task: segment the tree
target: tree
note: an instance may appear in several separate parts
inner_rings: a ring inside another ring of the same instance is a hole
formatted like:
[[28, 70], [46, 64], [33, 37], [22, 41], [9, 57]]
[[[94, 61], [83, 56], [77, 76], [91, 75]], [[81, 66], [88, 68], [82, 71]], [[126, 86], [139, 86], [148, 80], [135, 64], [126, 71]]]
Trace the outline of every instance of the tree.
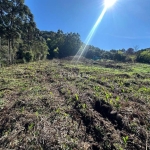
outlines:
[[74, 33], [70, 32], [72, 33], [68, 33], [64, 35], [64, 41], [63, 46], [62, 44], [60, 48], [59, 46], [59, 58], [70, 56], [74, 56], [78, 51], [80, 48], [81, 44], [80, 35], [78, 33]]
[[139, 51], [137, 55], [137, 60], [136, 58], [137, 62], [147, 63], [150, 63], [150, 49], [147, 49]]
[[[14, 40], [20, 38], [21, 35], [23, 30], [22, 30], [25, 26], [25, 24], [27, 28], [29, 24], [30, 27], [35, 27], [35, 23], [33, 21], [33, 16], [30, 11], [28, 7], [25, 5], [24, 4], [24, 0], [0, 0], [0, 28], [2, 35], [6, 40], [7, 38], [8, 44], [8, 61], [10, 65], [13, 61], [14, 57]], [[29, 33], [29, 30], [28, 31]]]
[[55, 59], [56, 58], [58, 58], [59, 50], [58, 46], [57, 49], [56, 47], [53, 51]]
[[30, 50], [33, 54], [33, 59], [34, 61], [39, 60], [45, 59], [47, 57], [48, 51], [48, 47], [45, 40], [41, 38], [41, 40], [34, 40], [31, 47], [31, 50]]
[[28, 17], [27, 15], [24, 23], [22, 27], [22, 32], [23, 30], [22, 35], [22, 37], [24, 41], [24, 43], [28, 45], [28, 50], [30, 50], [30, 45], [31, 47], [32, 41], [34, 41], [37, 37], [38, 39], [39, 33], [40, 32], [36, 27], [36, 25], [34, 21], [33, 20], [33, 16], [28, 9], [28, 8], [25, 7], [26, 10], [28, 14]]
[[130, 55], [134, 54], [134, 49], [132, 48], [128, 48], [126, 52], [126, 54]]
[[48, 32], [49, 31], [43, 31], [41, 32], [43, 37], [44, 37], [47, 43], [49, 50], [50, 55], [48, 55], [49, 60], [50, 59], [56, 57], [56, 52], [53, 50], [59, 49], [58, 58], [61, 58], [69, 56], [74, 56], [77, 52], [79, 49], [81, 45], [80, 35], [77, 33], [68, 33], [64, 34], [62, 30], [58, 30], [56, 33], [52, 31]]

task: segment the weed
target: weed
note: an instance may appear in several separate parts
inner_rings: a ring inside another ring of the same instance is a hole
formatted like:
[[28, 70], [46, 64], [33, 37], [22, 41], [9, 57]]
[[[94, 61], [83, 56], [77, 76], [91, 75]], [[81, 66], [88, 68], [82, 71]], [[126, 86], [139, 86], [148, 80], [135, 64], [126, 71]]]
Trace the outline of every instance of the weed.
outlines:
[[112, 94], [108, 92], [105, 92], [105, 98], [108, 103], [108, 100], [111, 98]]
[[35, 114], [37, 118], [39, 117], [39, 113], [40, 112], [36, 111]]
[[130, 124], [131, 131], [134, 133], [138, 132], [137, 131], [138, 124], [134, 122]]
[[121, 90], [123, 94], [125, 91], [124, 89]]
[[86, 109], [86, 104], [84, 104], [86, 103], [82, 104], [82, 108], [85, 109]]
[[34, 126], [34, 123], [30, 123], [29, 127], [28, 125], [28, 130], [32, 130]]
[[114, 101], [114, 106], [115, 106], [117, 110], [119, 110], [121, 105], [120, 104], [117, 100], [115, 103]]
[[124, 136], [126, 137], [122, 137], [125, 147], [126, 146], [129, 138], [127, 137], [129, 136]]
[[0, 92], [0, 98], [3, 98], [4, 96], [4, 91]]
[[57, 108], [55, 112], [58, 114], [60, 113], [60, 108]]
[[103, 137], [105, 133], [104, 134], [104, 129], [100, 126], [96, 126], [96, 131], [98, 136]]
[[114, 145], [116, 149], [117, 150], [124, 150], [121, 146], [120, 144], [116, 143]]
[[120, 100], [118, 95], [116, 98], [117, 103], [119, 100]]
[[77, 94], [75, 94], [75, 98], [78, 102], [79, 98], [79, 95]]
[[54, 95], [53, 92], [48, 93], [52, 96]]
[[23, 113], [25, 109], [24, 105], [21, 109], [21, 113]]
[[114, 103], [112, 99], [110, 99], [109, 103], [113, 106]]
[[96, 92], [99, 92], [100, 88], [99, 86], [95, 86], [94, 89]]

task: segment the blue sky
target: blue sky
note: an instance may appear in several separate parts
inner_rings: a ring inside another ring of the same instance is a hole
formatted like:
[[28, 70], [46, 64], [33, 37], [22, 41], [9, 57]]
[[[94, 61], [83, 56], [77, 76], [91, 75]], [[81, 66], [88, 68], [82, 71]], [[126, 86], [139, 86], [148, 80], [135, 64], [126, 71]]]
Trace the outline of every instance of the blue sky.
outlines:
[[[89, 44], [90, 44], [105, 50], [128, 48], [137, 46], [141, 49], [150, 47], [150, 0], [118, 0], [116, 4], [112, 7], [107, 10], [102, 20], [98, 26]], [[83, 42], [84, 42], [90, 31], [100, 15], [104, 7], [103, 0], [25, 0], [25, 4], [29, 7], [34, 16], [34, 19], [37, 25], [40, 30], [55, 31], [57, 32], [58, 29], [61, 29], [64, 33], [71, 32], [79, 33]]]

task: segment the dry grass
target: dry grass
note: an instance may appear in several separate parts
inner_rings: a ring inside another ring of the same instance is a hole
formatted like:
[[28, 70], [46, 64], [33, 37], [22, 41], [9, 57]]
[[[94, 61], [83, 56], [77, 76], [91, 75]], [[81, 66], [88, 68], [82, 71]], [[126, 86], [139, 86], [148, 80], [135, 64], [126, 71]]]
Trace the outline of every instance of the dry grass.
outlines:
[[128, 64], [109, 62], [97, 62], [85, 60], [84, 59], [78, 64], [72, 63], [68, 57], [67, 60], [58, 60], [34, 62], [27, 64], [16, 65], [0, 69], [0, 75], [0, 149], [7, 149], [24, 150], [29, 149], [45, 149], [80, 150], [91, 150], [89, 149], [98, 150], [116, 150], [131, 150], [135, 149], [144, 150], [150, 150], [150, 66], [145, 64]]

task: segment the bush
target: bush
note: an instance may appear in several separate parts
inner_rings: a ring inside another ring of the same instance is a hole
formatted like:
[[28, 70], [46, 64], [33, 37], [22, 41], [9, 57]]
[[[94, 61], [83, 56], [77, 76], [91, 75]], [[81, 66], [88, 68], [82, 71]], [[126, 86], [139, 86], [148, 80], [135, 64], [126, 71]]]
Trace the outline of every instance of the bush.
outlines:
[[145, 63], [150, 63], [150, 50], [146, 50], [141, 52], [137, 55], [137, 60], [135, 61]]

